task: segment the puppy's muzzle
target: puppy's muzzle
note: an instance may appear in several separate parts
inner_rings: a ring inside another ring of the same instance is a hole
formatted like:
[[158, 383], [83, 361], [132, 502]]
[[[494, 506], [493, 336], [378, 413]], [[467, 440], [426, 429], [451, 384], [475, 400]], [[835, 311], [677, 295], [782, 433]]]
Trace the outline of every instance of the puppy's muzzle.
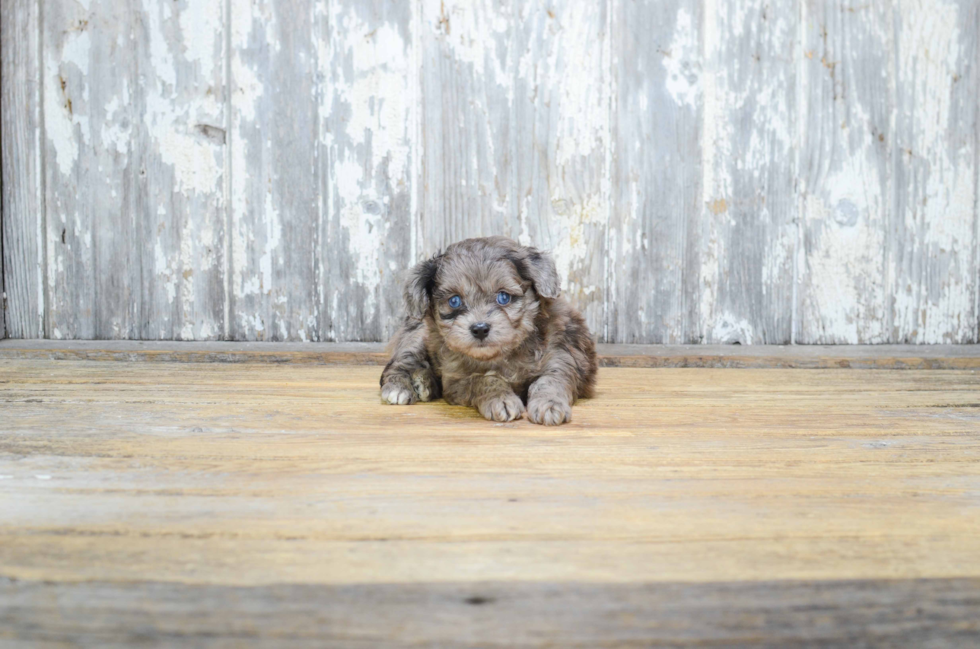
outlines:
[[484, 322], [478, 322], [480, 323], [475, 323], [470, 326], [470, 331], [474, 338], [481, 341], [487, 338], [491, 328], [490, 325]]

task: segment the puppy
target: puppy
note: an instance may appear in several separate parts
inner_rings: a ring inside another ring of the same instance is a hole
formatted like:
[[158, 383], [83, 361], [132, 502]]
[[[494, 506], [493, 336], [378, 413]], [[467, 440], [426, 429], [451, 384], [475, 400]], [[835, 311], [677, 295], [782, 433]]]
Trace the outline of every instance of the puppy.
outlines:
[[593, 395], [597, 366], [594, 343], [581, 315], [559, 296], [560, 282], [554, 262], [548, 255], [503, 237], [469, 239], [453, 244], [445, 252], [415, 266], [403, 292], [408, 315], [391, 342], [392, 356], [381, 376], [382, 401], [389, 404], [410, 404], [444, 397], [451, 404], [474, 406], [485, 419], [504, 422], [524, 416], [536, 424], [557, 425], [571, 421], [571, 406], [577, 398]]

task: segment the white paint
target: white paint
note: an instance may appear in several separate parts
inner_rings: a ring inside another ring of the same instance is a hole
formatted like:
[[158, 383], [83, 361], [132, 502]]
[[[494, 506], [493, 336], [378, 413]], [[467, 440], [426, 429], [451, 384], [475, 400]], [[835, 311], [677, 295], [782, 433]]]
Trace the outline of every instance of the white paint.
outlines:
[[[87, 31], [66, 31], [60, 52], [56, 50], [46, 56], [44, 64], [44, 102], [43, 106], [46, 137], [55, 150], [55, 158], [61, 174], [66, 177], [71, 174], [79, 155], [79, 138], [84, 142], [90, 141], [87, 116], [80, 113], [87, 103], [88, 87], [85, 81], [89, 69], [90, 37]], [[77, 77], [82, 80], [81, 88], [76, 87], [74, 81]]]
[[190, 1], [181, 10], [179, 22], [183, 43], [184, 57], [187, 61], [200, 63], [198, 76], [203, 79], [210, 79], [214, 77], [215, 69], [223, 44], [220, 38], [215, 38], [215, 27], [219, 27], [218, 34], [223, 34], [222, 2], [218, 0], [209, 0], [205, 1]]
[[273, 200], [272, 192], [265, 192], [265, 204], [263, 214], [265, 218], [265, 244], [259, 261], [260, 281], [260, 288], [263, 293], [270, 294], [274, 285], [273, 268], [274, 262], [281, 263], [281, 253], [280, 248], [282, 237], [282, 225], [277, 204]]
[[[809, 194], [804, 204], [804, 218], [814, 246], [813, 253], [807, 259], [807, 271], [810, 290], [802, 311], [802, 318], [815, 318], [820, 342], [850, 344], [887, 342], [885, 327], [885, 298], [882, 278], [885, 243], [881, 219], [887, 198], [881, 195], [881, 182], [871, 149], [869, 143], [843, 160], [840, 167], [830, 173], [821, 183], [822, 192]], [[843, 224], [835, 216], [844, 205], [848, 213], [855, 212], [859, 217], [851, 224], [849, 215]]]
[[662, 61], [667, 77], [665, 82], [667, 91], [678, 105], [685, 105], [695, 108], [700, 100], [701, 84], [700, 45], [698, 35], [698, 30], [689, 11], [682, 6], [677, 13], [673, 39], [663, 57]]
[[958, 343], [970, 341], [976, 333], [975, 314], [971, 319], [978, 283], [978, 270], [969, 268], [973, 257], [976, 195], [974, 151], [965, 141], [960, 149], [953, 148], [951, 129], [962, 128], [952, 121], [951, 104], [955, 91], [953, 76], [975, 64], [974, 52], [960, 53], [959, 9], [955, 3], [943, 1], [901, 0], [898, 5], [900, 16], [897, 69], [899, 86], [906, 101], [914, 97], [914, 129], [906, 143], [908, 149], [900, 153], [900, 160], [911, 172], [912, 184], [898, 189], [903, 193], [904, 213], [899, 215], [907, 231], [914, 234], [912, 251], [929, 267], [911, 266], [909, 274], [898, 270], [892, 290], [894, 295], [895, 328], [914, 343]]

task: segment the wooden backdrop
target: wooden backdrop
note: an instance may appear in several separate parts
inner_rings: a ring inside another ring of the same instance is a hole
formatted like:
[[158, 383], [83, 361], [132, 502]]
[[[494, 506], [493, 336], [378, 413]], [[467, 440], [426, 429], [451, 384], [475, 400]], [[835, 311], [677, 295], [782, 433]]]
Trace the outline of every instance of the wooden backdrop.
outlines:
[[980, 95], [980, 0], [100, 0], [2, 0], [3, 273], [6, 335], [13, 337], [280, 340], [377, 340], [386, 338], [400, 317], [400, 282], [410, 264], [465, 236], [503, 234], [554, 251], [568, 296], [582, 308], [600, 340], [620, 342], [824, 343], [977, 342], [980, 317], [980, 243], [977, 208]]

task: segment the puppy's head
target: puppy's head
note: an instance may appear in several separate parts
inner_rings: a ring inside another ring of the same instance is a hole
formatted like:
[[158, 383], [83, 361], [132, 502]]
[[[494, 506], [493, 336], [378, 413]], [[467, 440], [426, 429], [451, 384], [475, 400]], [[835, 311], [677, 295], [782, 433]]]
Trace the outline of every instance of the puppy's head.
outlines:
[[417, 265], [406, 287], [405, 296], [410, 316], [421, 318], [430, 316], [436, 325], [433, 329], [450, 349], [479, 360], [492, 360], [519, 347], [534, 330], [534, 321], [541, 308], [541, 300], [556, 298], [560, 292], [560, 283], [554, 263], [547, 254], [520, 245], [502, 236], [467, 240], [452, 245], [444, 253]]

